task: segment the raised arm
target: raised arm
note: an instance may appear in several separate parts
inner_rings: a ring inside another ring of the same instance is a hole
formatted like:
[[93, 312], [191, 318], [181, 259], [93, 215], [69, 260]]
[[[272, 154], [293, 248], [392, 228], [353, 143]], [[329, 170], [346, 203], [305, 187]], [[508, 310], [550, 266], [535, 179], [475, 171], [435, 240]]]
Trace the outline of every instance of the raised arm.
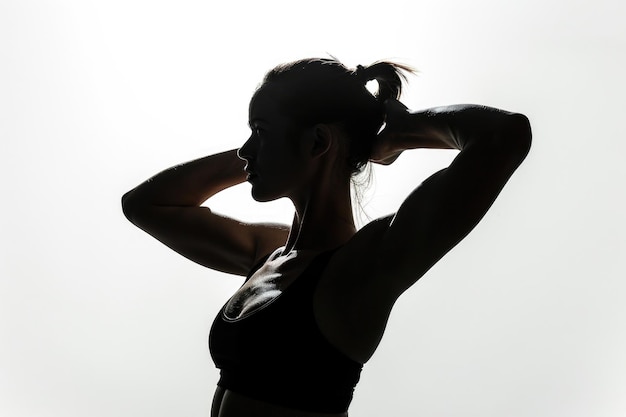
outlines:
[[388, 106], [387, 126], [381, 135], [373, 160], [385, 164], [393, 162], [404, 150], [418, 148], [445, 148], [460, 149], [459, 153], [450, 166], [431, 176], [411, 193], [387, 224], [379, 249], [379, 261], [384, 271], [395, 278], [390, 282], [392, 292], [399, 294], [411, 285], [472, 230], [488, 210], [512, 174], [524, 159], [529, 150], [531, 142], [531, 131], [528, 119], [523, 115], [484, 106], [470, 105], [458, 105], [442, 107], [411, 113], [398, 102], [390, 102]]
[[247, 178], [244, 169], [245, 162], [238, 158], [235, 150], [202, 158], [170, 168], [156, 175], [125, 194], [122, 198], [123, 213], [131, 222], [185, 257], [210, 268], [239, 275], [245, 275], [258, 259], [265, 254], [280, 246], [286, 241], [288, 230], [286, 226], [271, 224], [248, 224], [214, 213], [207, 207], [200, 206], [210, 197], [227, 188], [244, 182]]

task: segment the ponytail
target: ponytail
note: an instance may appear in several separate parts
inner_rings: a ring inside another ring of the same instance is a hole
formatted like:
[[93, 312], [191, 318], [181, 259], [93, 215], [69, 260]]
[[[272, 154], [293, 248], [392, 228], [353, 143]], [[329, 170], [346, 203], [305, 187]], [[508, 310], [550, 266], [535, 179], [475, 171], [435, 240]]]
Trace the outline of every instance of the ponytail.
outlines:
[[383, 61], [378, 61], [365, 68], [362, 64], [357, 66], [353, 73], [356, 78], [365, 85], [370, 81], [376, 81], [378, 85], [378, 90], [374, 95], [379, 101], [383, 102], [388, 99], [399, 99], [401, 92], [403, 82], [407, 82], [407, 79], [403, 71], [414, 74], [415, 70], [405, 65]]

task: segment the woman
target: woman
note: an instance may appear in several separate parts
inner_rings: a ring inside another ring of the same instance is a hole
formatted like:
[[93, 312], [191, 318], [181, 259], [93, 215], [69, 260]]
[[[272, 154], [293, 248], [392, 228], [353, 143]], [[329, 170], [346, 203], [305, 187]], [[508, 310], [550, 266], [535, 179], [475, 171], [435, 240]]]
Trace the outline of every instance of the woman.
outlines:
[[[381, 339], [391, 309], [397, 298], [474, 228], [529, 151], [531, 134], [526, 116], [483, 106], [459, 105], [411, 112], [398, 101], [405, 66], [384, 62], [350, 70], [334, 59], [306, 59], [271, 69], [252, 98], [249, 109], [250, 136], [240, 149], [201, 158], [162, 172], [123, 196], [123, 211], [130, 221], [185, 257], [213, 269], [248, 278], [223, 308], [211, 328], [210, 349], [221, 375], [214, 398], [212, 417], [338, 417], [346, 415], [363, 364], [372, 356]], [[404, 150], [421, 148], [457, 149], [461, 151], [450, 165], [418, 185], [394, 214], [374, 220], [358, 231], [354, 224], [350, 194], [351, 179], [369, 162], [390, 165]], [[252, 197], [259, 202], [288, 197], [296, 207], [292, 225], [244, 223], [216, 213], [201, 204], [220, 191], [246, 181], [252, 185]], [[365, 88], [369, 80], [376, 80], [379, 87], [375, 96]]]

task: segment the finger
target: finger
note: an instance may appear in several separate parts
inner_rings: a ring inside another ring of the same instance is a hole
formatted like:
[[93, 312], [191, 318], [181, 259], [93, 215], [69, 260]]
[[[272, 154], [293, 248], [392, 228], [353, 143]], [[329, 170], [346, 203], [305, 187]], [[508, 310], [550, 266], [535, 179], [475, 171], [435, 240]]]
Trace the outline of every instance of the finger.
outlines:
[[408, 107], [399, 101], [395, 99], [387, 99], [384, 103], [385, 108], [387, 113], [402, 112], [407, 112], [409, 111]]

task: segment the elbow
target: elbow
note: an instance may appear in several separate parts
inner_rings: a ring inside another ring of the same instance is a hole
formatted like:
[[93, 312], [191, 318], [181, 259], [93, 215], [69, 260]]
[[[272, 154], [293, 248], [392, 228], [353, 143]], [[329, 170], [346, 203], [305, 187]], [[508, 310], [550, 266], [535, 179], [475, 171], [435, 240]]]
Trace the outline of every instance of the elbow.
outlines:
[[132, 195], [133, 191], [132, 189], [131, 191], [127, 192], [122, 196], [121, 201], [122, 211], [124, 215], [131, 223], [135, 223], [133, 219], [136, 205], [133, 201]]
[[508, 118], [504, 131], [503, 138], [509, 151], [510, 155], [516, 159], [521, 163], [529, 153], [532, 142], [532, 132], [529, 119], [525, 115], [518, 113], [513, 113]]
[[122, 211], [127, 220], [128, 220], [134, 225], [143, 229], [148, 224], [149, 224], [153, 214], [155, 205], [151, 201], [147, 199], [145, 195], [141, 190], [136, 188], [124, 194], [121, 199]]

